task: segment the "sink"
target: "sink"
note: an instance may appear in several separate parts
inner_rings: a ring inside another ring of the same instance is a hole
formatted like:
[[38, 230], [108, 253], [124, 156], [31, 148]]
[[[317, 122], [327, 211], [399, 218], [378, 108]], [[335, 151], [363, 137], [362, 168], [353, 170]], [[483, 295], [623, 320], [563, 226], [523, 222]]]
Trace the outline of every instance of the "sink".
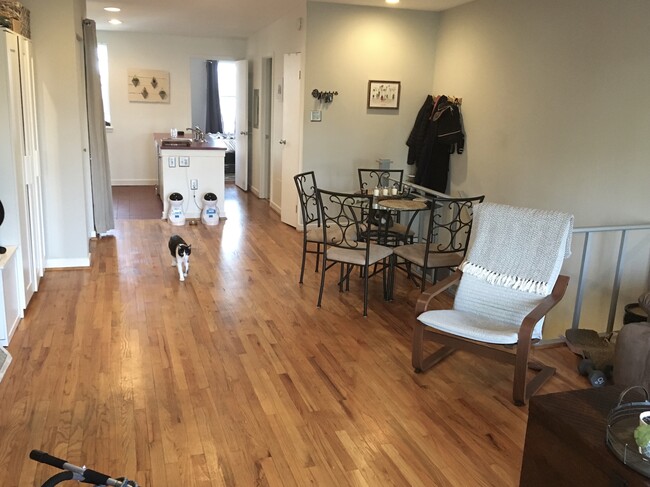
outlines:
[[169, 138], [161, 140], [161, 147], [188, 147], [192, 145], [193, 139], [189, 138]]

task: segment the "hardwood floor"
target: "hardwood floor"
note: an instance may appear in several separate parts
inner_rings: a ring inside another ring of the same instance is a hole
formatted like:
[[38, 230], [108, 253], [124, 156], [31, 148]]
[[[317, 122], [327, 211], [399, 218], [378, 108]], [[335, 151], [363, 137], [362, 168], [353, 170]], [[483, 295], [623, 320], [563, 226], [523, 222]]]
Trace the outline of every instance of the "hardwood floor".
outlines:
[[[382, 301], [381, 279], [371, 280], [368, 318], [362, 318], [362, 280], [353, 279], [348, 293], [338, 294], [335, 272], [329, 275], [321, 309], [316, 308], [320, 275], [313, 272], [314, 260], [309, 260], [304, 285], [298, 285], [302, 236], [280, 222], [267, 203], [227, 185], [226, 211], [230, 218], [216, 227], [196, 226], [172, 227], [162, 220], [118, 220], [115, 236], [94, 241], [91, 269], [48, 271], [9, 347], [14, 359], [0, 385], [0, 486], [38, 486], [57, 470], [28, 460], [29, 450], [38, 449], [105, 473], [137, 479], [143, 486], [469, 486], [517, 486], [528, 411], [511, 403], [512, 368], [458, 352], [427, 373], [416, 375], [409, 364], [414, 288], [400, 273], [393, 302]], [[576, 358], [563, 347], [538, 351], [540, 358], [558, 367], [558, 373], [541, 391], [545, 393], [587, 387], [587, 381], [575, 373]], [[191, 269], [186, 282], [180, 282], [166, 247], [170, 235], [177, 232], [192, 244]]]
[[156, 192], [156, 186], [113, 186], [112, 191], [114, 214], [115, 220], [128, 219], [160, 219], [162, 214], [163, 206], [162, 202]]

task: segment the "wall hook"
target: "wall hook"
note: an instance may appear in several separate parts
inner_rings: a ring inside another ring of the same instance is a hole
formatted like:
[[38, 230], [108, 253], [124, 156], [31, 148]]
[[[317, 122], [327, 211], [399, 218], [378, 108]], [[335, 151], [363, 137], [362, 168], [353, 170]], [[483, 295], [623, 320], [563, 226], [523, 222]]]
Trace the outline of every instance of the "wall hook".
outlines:
[[330, 103], [332, 102], [335, 95], [339, 95], [337, 91], [332, 92], [332, 91], [327, 92], [318, 90], [319, 89], [314, 89], [311, 93], [314, 98], [318, 100], [322, 103]]

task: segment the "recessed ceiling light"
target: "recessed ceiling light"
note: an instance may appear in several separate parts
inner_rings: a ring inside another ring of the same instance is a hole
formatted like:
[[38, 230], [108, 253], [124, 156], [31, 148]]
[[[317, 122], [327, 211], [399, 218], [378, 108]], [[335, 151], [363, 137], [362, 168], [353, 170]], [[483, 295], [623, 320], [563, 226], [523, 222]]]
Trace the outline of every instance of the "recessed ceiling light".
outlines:
[[108, 23], [115, 25], [123, 24], [121, 23], [123, 22], [117, 19], [112, 19], [108, 21], [110, 22]]
[[121, 10], [120, 8], [114, 7], [105, 7], [104, 10], [110, 12], [120, 12]]
[[385, 3], [391, 4], [395, 4], [399, 3], [399, 0], [384, 0], [387, 2]]

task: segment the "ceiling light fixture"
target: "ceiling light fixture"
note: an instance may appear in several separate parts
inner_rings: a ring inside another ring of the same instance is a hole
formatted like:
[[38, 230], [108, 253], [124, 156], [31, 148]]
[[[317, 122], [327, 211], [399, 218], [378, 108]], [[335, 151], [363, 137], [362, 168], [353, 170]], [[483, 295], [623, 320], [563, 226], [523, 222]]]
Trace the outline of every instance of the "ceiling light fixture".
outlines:
[[108, 22], [113, 25], [117, 25], [122, 24], [122, 21], [121, 21], [117, 19], [112, 19], [108, 21]]
[[399, 3], [399, 0], [384, 0], [387, 2], [385, 3], [391, 4], [395, 4]]
[[105, 7], [104, 10], [110, 12], [120, 12], [121, 10], [120, 8], [116, 7]]

